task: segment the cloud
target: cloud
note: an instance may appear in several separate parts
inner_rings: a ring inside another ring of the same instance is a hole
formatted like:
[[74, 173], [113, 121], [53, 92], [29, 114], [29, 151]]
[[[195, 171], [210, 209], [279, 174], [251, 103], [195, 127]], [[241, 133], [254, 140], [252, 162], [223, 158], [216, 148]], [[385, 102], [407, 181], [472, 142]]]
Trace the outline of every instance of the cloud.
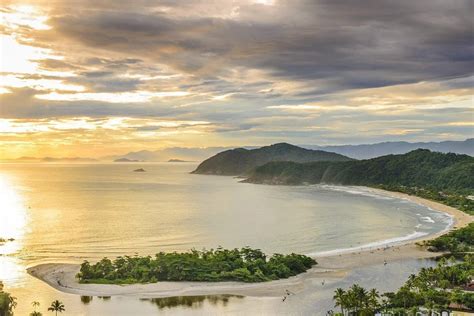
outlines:
[[[69, 14], [55, 17], [50, 20], [55, 35], [66, 41], [117, 53], [123, 53], [171, 65], [174, 69], [206, 76], [226, 73], [228, 67], [239, 66], [266, 70], [276, 77], [295, 80], [329, 80], [327, 88], [314, 90], [315, 94], [334, 89], [362, 88], [466, 76], [471, 72], [473, 46], [469, 21], [469, 2], [461, 1], [450, 3], [421, 1], [414, 4], [372, 1], [361, 6], [356, 3], [335, 3], [331, 1], [280, 1], [267, 10], [255, 5], [239, 5], [239, 14], [233, 20], [211, 16], [183, 16], [171, 9], [165, 12], [127, 12], [112, 10], [79, 10], [77, 14]], [[223, 7], [223, 12], [231, 8]]]
[[[351, 143], [392, 139], [421, 140], [470, 137], [473, 131], [466, 118], [472, 118], [472, 96], [474, 44], [472, 40], [472, 1], [422, 1], [410, 2], [370, 0], [363, 3], [322, 0], [239, 1], [225, 0], [214, 2], [195, 0], [157, 1], [76, 1], [40, 0], [28, 1], [29, 6], [18, 6], [18, 1], [6, 1], [1, 8], [2, 66], [0, 73], [0, 117], [8, 120], [21, 119], [43, 126], [38, 120], [63, 120], [74, 127], [83, 116], [105, 125], [112, 118], [124, 117], [138, 120], [208, 122], [203, 125], [166, 127], [151, 124], [119, 125], [119, 130], [106, 136], [100, 128], [95, 130], [92, 143], [99, 143], [101, 134], [108, 147], [111, 141], [120, 143], [109, 150], [115, 150], [135, 140], [137, 145], [161, 146], [170, 145], [247, 145], [283, 141], [302, 143]], [[75, 129], [48, 130], [48, 140], [76, 142], [85, 134]], [[36, 134], [28, 142], [44, 144], [48, 142]]]

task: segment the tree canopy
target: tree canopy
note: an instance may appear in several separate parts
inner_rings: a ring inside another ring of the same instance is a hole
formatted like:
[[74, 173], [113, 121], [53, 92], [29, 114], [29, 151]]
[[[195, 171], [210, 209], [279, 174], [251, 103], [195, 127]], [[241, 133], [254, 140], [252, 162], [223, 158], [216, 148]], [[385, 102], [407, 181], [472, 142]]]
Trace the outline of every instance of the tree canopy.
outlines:
[[275, 254], [268, 258], [261, 250], [246, 247], [239, 249], [226, 249], [220, 248], [200, 251], [194, 250], [182, 253], [167, 253], [161, 252], [152, 257], [129, 256], [117, 257], [114, 261], [104, 258], [95, 264], [91, 264], [87, 261], [83, 262], [77, 276], [82, 283], [111, 283], [115, 284], [152, 283], [160, 281], [228, 281], [259, 282], [287, 278], [306, 271], [316, 264], [315, 260], [307, 256], [292, 253], [288, 255]]

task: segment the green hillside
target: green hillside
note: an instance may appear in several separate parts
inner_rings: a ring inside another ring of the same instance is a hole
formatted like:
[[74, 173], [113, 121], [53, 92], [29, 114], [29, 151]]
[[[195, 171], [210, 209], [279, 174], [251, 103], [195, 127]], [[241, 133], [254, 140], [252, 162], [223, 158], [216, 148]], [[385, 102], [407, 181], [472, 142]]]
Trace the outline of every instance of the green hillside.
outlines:
[[306, 149], [285, 143], [280, 143], [269, 146], [266, 146], [261, 148], [249, 150], [243, 148], [239, 148], [222, 152], [202, 162], [193, 173], [198, 174], [229, 175], [243, 175], [248, 173], [257, 167], [273, 161], [289, 161], [301, 163], [319, 161], [350, 161], [352, 159], [342, 155], [318, 150], [312, 150]]
[[284, 162], [271, 162], [256, 168], [245, 182], [275, 184], [301, 184], [305, 183], [314, 184], [321, 183], [347, 185], [382, 186], [397, 186], [418, 187], [430, 190], [442, 190], [467, 194], [474, 192], [474, 157], [450, 153], [446, 154], [434, 152], [424, 149], [420, 149], [401, 155], [389, 155], [366, 160], [338, 162], [318, 162], [306, 163]]

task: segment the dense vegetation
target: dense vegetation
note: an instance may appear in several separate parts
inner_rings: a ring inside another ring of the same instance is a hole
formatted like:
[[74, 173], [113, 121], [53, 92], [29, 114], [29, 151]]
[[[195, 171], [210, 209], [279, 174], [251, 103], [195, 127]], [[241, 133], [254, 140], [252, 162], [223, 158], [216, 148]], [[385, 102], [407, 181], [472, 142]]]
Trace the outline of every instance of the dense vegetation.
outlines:
[[243, 175], [248, 173], [257, 167], [272, 161], [292, 161], [301, 163], [305, 162], [324, 161], [347, 161], [352, 159], [339, 154], [316, 150], [310, 150], [284, 143], [280, 143], [269, 146], [266, 146], [261, 148], [249, 150], [243, 148], [239, 148], [222, 152], [202, 162], [193, 173], [200, 174], [233, 175]]
[[6, 316], [13, 315], [13, 310], [16, 306], [17, 305], [16, 300], [16, 298], [12, 296], [8, 293], [1, 290], [0, 291], [0, 316]]
[[105, 283], [120, 284], [143, 283], [163, 281], [228, 281], [259, 282], [287, 278], [306, 271], [317, 263], [311, 258], [303, 255], [293, 254], [287, 255], [275, 254], [269, 258], [259, 249], [246, 248], [229, 250], [221, 248], [201, 251], [194, 250], [183, 253], [168, 253], [160, 252], [153, 257], [149, 256], [145, 257], [133, 256], [119, 257], [112, 261], [106, 257], [92, 265], [87, 261], [83, 262], [77, 276], [82, 283]]
[[470, 223], [468, 226], [458, 229], [443, 235], [435, 239], [426, 241], [425, 244], [429, 247], [428, 250], [437, 252], [446, 251], [451, 253], [454, 255], [472, 252], [474, 252], [474, 223]]
[[474, 255], [469, 255], [465, 257], [463, 262], [458, 262], [451, 260], [441, 259], [436, 268], [422, 268], [417, 275], [411, 275], [405, 284], [396, 292], [385, 293], [381, 295], [374, 289], [368, 291], [358, 285], [354, 285], [346, 291], [340, 288], [335, 291], [334, 299], [335, 307], [340, 307], [343, 314], [352, 313], [352, 315], [373, 315], [375, 311], [384, 311], [399, 312], [399, 315], [407, 315], [407, 311], [413, 312], [413, 316], [420, 308], [425, 308], [429, 310], [436, 311], [446, 308], [453, 303], [464, 306], [464, 308], [474, 310], [474, 295], [463, 290], [464, 288], [471, 280], [472, 275], [474, 275]]
[[377, 185], [394, 186], [418, 187], [431, 191], [441, 191], [454, 192], [465, 195], [474, 193], [474, 157], [449, 153], [448, 154], [432, 152], [428, 150], [419, 149], [403, 155], [389, 155], [371, 159], [358, 161], [297, 163], [293, 162], [270, 162], [255, 169], [247, 182], [259, 183], [282, 184], [324, 183], [350, 185], [379, 186]]

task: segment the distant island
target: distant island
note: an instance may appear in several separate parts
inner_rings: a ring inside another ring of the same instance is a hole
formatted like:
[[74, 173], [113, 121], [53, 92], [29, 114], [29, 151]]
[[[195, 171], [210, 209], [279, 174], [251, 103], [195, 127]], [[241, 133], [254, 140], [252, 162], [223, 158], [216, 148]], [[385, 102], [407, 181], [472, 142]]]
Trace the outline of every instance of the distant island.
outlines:
[[113, 161], [116, 162], [141, 162], [138, 160], [131, 159], [125, 158], [120, 158]]
[[189, 161], [178, 159], [169, 159], [168, 162], [187, 162]]
[[192, 173], [197, 174], [206, 174], [236, 176], [247, 174], [257, 167], [269, 162], [278, 161], [292, 161], [302, 163], [320, 161], [351, 161], [352, 159], [342, 155], [318, 150], [311, 150], [285, 143], [280, 143], [272, 145], [250, 150], [242, 148], [224, 151], [203, 161]]
[[292, 253], [288, 255], [276, 254], [269, 257], [260, 250], [247, 247], [240, 249], [225, 249], [220, 248], [201, 251], [193, 250], [182, 253], [167, 253], [161, 252], [152, 257], [127, 256], [119, 257], [112, 261], [108, 258], [104, 258], [95, 264], [91, 264], [87, 261], [82, 263], [77, 277], [80, 283], [114, 284], [155, 283], [161, 281], [208, 281], [212, 282], [223, 281], [262, 282], [287, 278], [305, 272], [318, 262], [307, 256]]
[[146, 170], [142, 168], [139, 168], [132, 171], [136, 172], [146, 172]]
[[10, 242], [16, 240], [13, 238], [7, 238], [9, 239], [4, 238], [0, 238], [0, 245], [6, 243], [6, 242]]

